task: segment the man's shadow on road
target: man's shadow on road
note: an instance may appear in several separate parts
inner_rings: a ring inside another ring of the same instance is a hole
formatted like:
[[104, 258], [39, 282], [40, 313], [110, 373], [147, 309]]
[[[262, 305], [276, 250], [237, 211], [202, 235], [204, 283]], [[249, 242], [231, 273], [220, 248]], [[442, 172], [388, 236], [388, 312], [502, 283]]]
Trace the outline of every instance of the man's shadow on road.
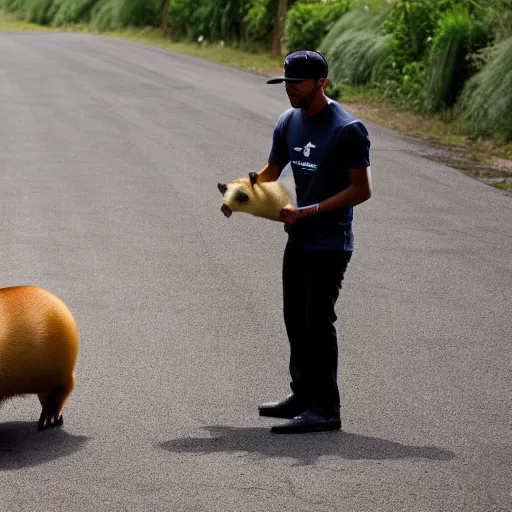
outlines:
[[0, 472], [17, 470], [27, 467], [31, 467], [50, 462], [63, 457], [70, 455], [84, 447], [88, 439], [83, 436], [77, 436], [67, 433], [63, 427], [49, 429], [41, 432], [37, 432], [37, 422], [18, 422], [0, 423]]
[[331, 456], [353, 460], [369, 459], [380, 460], [414, 458], [438, 461], [451, 461], [455, 456], [454, 452], [431, 446], [409, 446], [378, 438], [337, 431], [321, 433], [296, 435], [280, 435], [270, 434], [268, 428], [243, 428], [220, 426], [203, 427], [212, 437], [190, 437], [174, 439], [160, 444], [160, 448], [176, 453], [191, 453], [200, 454], [245, 452], [264, 458], [294, 458], [299, 465], [314, 464], [321, 456]]

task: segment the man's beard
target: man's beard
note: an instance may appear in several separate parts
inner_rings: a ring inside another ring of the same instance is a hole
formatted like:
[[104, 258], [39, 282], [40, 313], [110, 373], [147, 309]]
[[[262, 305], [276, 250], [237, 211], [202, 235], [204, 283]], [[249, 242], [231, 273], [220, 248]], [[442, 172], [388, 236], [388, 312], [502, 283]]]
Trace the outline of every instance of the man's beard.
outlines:
[[296, 108], [301, 108], [307, 111], [311, 106], [314, 99], [317, 93], [321, 86], [317, 86], [307, 97], [302, 97], [299, 102], [299, 103]]
[[299, 103], [296, 108], [300, 108], [306, 110], [308, 110], [311, 105], [312, 104], [305, 99], [306, 98], [301, 98], [301, 99]]

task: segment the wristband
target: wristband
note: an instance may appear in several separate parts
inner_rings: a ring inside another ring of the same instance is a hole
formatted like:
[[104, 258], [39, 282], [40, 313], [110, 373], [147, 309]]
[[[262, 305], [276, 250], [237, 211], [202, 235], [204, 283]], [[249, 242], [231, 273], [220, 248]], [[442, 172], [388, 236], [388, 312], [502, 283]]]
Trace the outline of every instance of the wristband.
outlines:
[[302, 216], [314, 213], [318, 213], [319, 209], [319, 203], [312, 205], [298, 208], [300, 216]]

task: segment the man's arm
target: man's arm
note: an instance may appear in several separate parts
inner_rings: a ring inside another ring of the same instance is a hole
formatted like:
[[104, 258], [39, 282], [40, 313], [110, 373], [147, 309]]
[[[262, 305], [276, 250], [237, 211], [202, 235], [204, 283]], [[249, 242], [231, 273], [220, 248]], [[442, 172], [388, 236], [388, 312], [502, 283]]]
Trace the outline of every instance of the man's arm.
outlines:
[[369, 200], [372, 194], [372, 184], [370, 167], [365, 168], [353, 168], [348, 171], [349, 174], [350, 184], [346, 189], [315, 205], [310, 205], [300, 210], [291, 206], [286, 206], [282, 211], [282, 216], [283, 222], [289, 226], [293, 225], [297, 220], [306, 217], [325, 213], [336, 210], [355, 206]]
[[275, 181], [280, 177], [283, 167], [282, 165], [276, 164], [267, 163], [261, 171], [257, 172], [253, 172], [249, 173], [252, 185], [257, 182], [259, 183]]
[[326, 213], [334, 210], [356, 206], [370, 199], [372, 192], [372, 184], [370, 167], [365, 168], [357, 168], [348, 170], [350, 186], [341, 192], [319, 203], [318, 214]]

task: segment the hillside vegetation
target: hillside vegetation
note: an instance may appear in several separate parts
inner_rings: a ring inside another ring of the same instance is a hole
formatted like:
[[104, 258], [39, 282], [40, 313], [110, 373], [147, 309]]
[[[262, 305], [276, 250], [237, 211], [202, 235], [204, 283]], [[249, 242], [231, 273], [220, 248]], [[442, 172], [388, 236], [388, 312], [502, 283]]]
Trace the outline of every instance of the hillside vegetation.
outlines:
[[201, 47], [243, 50], [245, 55], [271, 59], [288, 51], [305, 47], [322, 51], [330, 63], [329, 96], [337, 98], [357, 95], [360, 99], [381, 102], [427, 119], [432, 116], [456, 127], [456, 131], [475, 141], [502, 141], [506, 158], [512, 151], [512, 0], [182, 0], [0, 0], [0, 11], [18, 19], [48, 27], [87, 27], [96, 31], [112, 31], [148, 27], [160, 30], [167, 41], [201, 43]]

